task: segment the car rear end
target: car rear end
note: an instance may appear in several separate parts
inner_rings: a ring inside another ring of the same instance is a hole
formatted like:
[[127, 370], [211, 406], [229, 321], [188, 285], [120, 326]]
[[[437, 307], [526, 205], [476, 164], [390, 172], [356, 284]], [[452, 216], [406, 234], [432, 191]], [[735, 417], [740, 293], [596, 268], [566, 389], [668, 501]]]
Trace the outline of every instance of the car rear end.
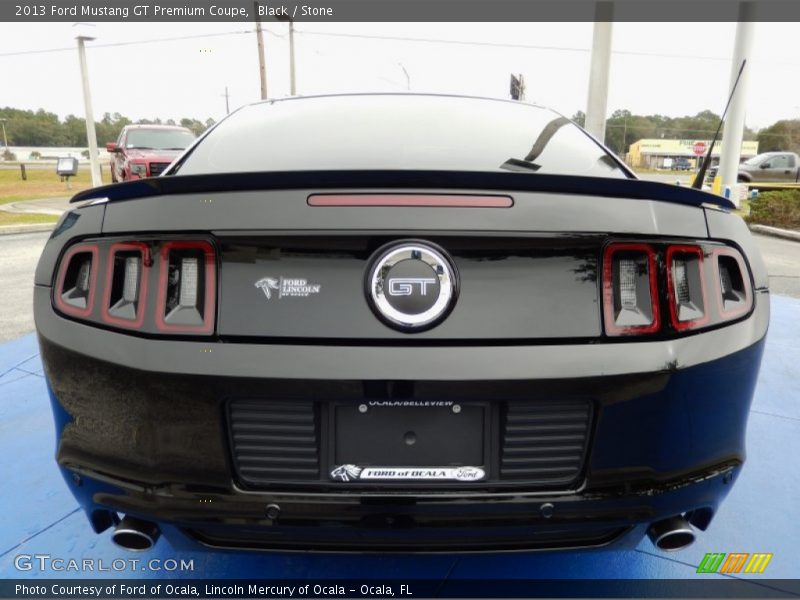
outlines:
[[36, 278], [35, 315], [59, 433], [57, 461], [97, 532], [122, 522], [118, 541], [146, 547], [162, 530], [176, 541], [216, 547], [292, 550], [474, 551], [550, 549], [635, 544], [648, 529], [663, 549], [679, 548], [710, 521], [743, 465], [745, 428], [769, 316], [766, 273], [744, 223], [702, 193], [629, 179], [621, 166], [612, 177], [434, 170], [329, 170], [212, 174], [182, 170], [173, 176], [96, 191], [61, 221], [42, 255]]

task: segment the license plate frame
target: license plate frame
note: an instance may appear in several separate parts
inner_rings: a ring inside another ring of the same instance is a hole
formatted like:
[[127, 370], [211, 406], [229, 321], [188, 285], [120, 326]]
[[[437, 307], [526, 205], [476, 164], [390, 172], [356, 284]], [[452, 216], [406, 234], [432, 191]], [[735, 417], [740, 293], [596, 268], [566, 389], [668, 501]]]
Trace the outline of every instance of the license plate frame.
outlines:
[[493, 412], [490, 402], [435, 400], [366, 400], [358, 402], [333, 402], [328, 413], [328, 478], [334, 482], [388, 485], [407, 485], [409, 481], [436, 485], [485, 481], [490, 478], [493, 456], [491, 451]]

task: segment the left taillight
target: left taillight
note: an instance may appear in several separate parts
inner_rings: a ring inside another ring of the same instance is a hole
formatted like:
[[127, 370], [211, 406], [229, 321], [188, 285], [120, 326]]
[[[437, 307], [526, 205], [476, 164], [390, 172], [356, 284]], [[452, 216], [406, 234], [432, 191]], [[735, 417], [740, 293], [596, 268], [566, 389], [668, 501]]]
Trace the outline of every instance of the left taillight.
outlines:
[[106, 272], [102, 310], [102, 318], [104, 322], [121, 327], [137, 329], [141, 327], [144, 321], [146, 307], [149, 272], [152, 263], [149, 246], [140, 242], [124, 242], [112, 244], [108, 252], [106, 263]]
[[97, 285], [97, 274], [99, 266], [99, 253], [97, 244], [78, 244], [70, 248], [62, 259], [55, 290], [54, 299], [57, 307], [65, 314], [78, 317], [88, 317], [93, 311]]
[[215, 246], [207, 240], [182, 239], [178, 240], [102, 240], [80, 243], [68, 248], [59, 264], [53, 295], [55, 308], [63, 314], [95, 324], [152, 334], [210, 335], [215, 325], [217, 267]]
[[214, 322], [215, 298], [215, 261], [214, 250], [210, 243], [203, 241], [175, 241], [162, 244], [159, 261], [159, 290], [155, 318], [156, 326], [160, 331], [182, 333], [212, 333]]

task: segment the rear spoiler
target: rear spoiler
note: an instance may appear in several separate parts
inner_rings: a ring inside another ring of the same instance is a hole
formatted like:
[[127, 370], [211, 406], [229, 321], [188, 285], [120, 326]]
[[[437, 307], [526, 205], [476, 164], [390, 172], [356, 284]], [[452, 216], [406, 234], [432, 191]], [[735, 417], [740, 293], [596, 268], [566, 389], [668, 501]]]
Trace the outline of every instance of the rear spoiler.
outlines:
[[316, 171], [260, 172], [190, 175], [170, 175], [103, 186], [78, 193], [69, 202], [103, 199], [112, 202], [166, 195], [286, 189], [380, 189], [385, 188], [426, 189], [437, 188], [451, 190], [457, 189], [515, 191], [586, 195], [661, 201], [699, 207], [707, 205], [729, 209], [736, 208], [732, 202], [717, 195], [686, 187], [663, 183], [631, 179], [542, 174], [453, 171], [376, 171]]

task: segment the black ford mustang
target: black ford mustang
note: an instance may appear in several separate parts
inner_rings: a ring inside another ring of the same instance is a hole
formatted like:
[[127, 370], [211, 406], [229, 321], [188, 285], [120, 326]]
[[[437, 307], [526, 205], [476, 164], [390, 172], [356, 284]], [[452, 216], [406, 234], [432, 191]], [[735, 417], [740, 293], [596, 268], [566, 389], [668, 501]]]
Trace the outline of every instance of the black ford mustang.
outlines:
[[636, 544], [646, 532], [662, 550], [681, 549], [707, 527], [743, 466], [746, 422], [767, 329], [769, 306], [766, 270], [745, 225], [725, 199], [694, 190], [638, 180], [609, 151], [565, 118], [541, 107], [506, 101], [426, 95], [352, 95], [269, 101], [244, 107], [210, 130], [160, 177], [80, 192], [46, 245], [35, 277], [35, 317], [58, 430], [57, 462], [97, 533], [115, 526], [114, 541], [130, 549], [148, 549], [162, 532], [176, 542], [230, 548], [417, 551], [547, 549]]

